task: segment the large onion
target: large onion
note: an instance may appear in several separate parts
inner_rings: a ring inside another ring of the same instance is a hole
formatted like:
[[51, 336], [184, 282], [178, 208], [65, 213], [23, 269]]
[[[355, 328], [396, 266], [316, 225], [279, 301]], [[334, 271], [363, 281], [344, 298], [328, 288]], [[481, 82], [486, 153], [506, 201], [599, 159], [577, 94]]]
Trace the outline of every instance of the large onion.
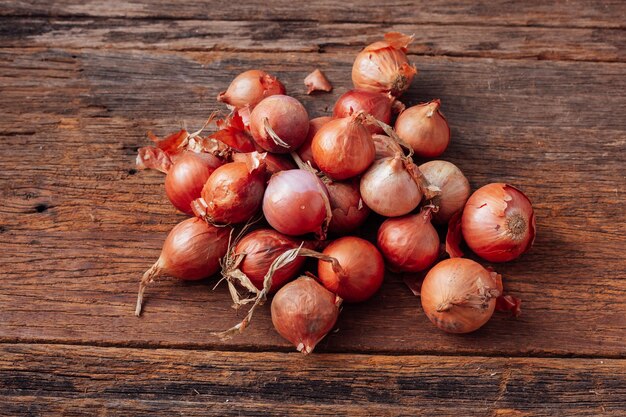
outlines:
[[250, 116], [250, 131], [256, 143], [265, 150], [276, 153], [288, 153], [297, 149], [306, 139], [309, 127], [309, 119], [307, 111], [297, 99], [284, 95], [273, 95], [261, 101], [253, 110]]

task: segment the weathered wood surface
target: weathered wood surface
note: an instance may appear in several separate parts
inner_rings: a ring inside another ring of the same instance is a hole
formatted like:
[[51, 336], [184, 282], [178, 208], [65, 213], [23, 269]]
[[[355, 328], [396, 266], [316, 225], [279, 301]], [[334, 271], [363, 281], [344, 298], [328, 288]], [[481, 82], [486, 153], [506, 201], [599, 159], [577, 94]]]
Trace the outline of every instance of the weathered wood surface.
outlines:
[[65, 416], [86, 415], [116, 415], [153, 416], [169, 409], [170, 415], [203, 416], [269, 415], [366, 416], [434, 415], [493, 416], [617, 416], [626, 414], [626, 360], [594, 359], [566, 359], [417, 356], [392, 356], [331, 354], [303, 357], [297, 353], [248, 353], [192, 351], [163, 349], [147, 350], [77, 346], [6, 344], [0, 346], [0, 416], [61, 414]]
[[485, 25], [506, 25], [625, 28], [626, 5], [621, 0], [572, 0], [565, 2], [548, 2], [537, 0], [512, 3], [506, 0], [476, 2], [472, 0], [463, 0], [451, 2], [443, 0], [433, 0], [425, 2], [413, 2], [393, 0], [383, 2], [370, 0], [340, 2], [329, 0], [297, 2], [286, 0], [268, 2], [257, 0], [241, 2], [225, 2], [214, 0], [186, 2], [173, 2], [161, 0], [141, 0], [130, 2], [119, 0], [103, 2], [95, 0], [62, 0], [51, 2], [34, 2], [15, 0], [4, 0], [0, 15], [86, 16], [140, 18], [191, 18], [237, 20], [265, 20], [270, 21], [283, 20], [382, 23], [441, 24], [459, 23]]
[[[0, 4], [0, 356], [0, 415], [371, 415], [624, 415], [626, 399], [626, 289], [624, 169], [626, 158], [625, 2], [576, 0], [561, 3], [500, 1], [478, 4], [472, 1], [386, 2], [341, 3], [335, 2], [165, 2], [160, 0], [27, 2], [8, 0]], [[233, 324], [242, 316], [230, 308], [225, 287], [212, 291], [215, 280], [185, 285], [165, 278], [148, 290], [144, 316], [138, 320], [132, 314], [139, 276], [157, 258], [164, 236], [182, 217], [167, 203], [160, 173], [134, 170], [135, 149], [148, 143], [144, 136], [148, 129], [162, 135], [184, 126], [196, 129], [218, 105], [213, 98], [242, 70], [261, 67], [277, 75], [314, 116], [328, 114], [336, 97], [350, 87], [350, 64], [358, 49], [390, 29], [417, 34], [409, 52], [421, 72], [404, 99], [409, 104], [440, 97], [454, 137], [444, 157], [460, 166], [475, 188], [490, 181], [507, 181], [520, 187], [532, 198], [538, 218], [538, 238], [533, 250], [518, 261], [495, 267], [504, 274], [508, 291], [523, 298], [523, 316], [516, 320], [499, 314], [479, 332], [464, 336], [445, 335], [432, 326], [400, 278], [389, 276], [379, 294], [365, 305], [345, 305], [335, 331], [318, 346], [318, 354], [302, 359], [273, 331], [266, 305], [245, 335], [224, 344], [209, 334]], [[303, 77], [317, 66], [324, 70], [336, 88], [332, 94], [304, 96]]]
[[32, 47], [130, 49], [141, 49], [195, 51], [323, 52], [342, 50], [353, 56], [363, 46], [376, 40], [384, 33], [394, 31], [415, 34], [415, 39], [408, 49], [414, 55], [489, 57], [504, 59], [533, 58], [538, 59], [626, 62], [626, 36], [622, 29], [525, 27], [464, 25], [350, 23], [335, 23], [292, 21], [259, 22], [255, 21], [213, 21], [209, 23], [203, 20], [146, 20], [77, 18], [65, 19], [39, 18], [0, 18], [0, 33], [6, 34], [0, 38], [0, 47]]
[[[273, 331], [266, 308], [245, 335], [224, 344], [208, 334], [236, 322], [225, 287], [211, 292], [212, 283], [184, 284], [166, 279], [149, 289], [144, 317], [137, 319], [131, 315], [138, 278], [157, 257], [166, 232], [181, 218], [167, 202], [162, 189], [163, 176], [156, 172], [134, 172], [133, 165], [136, 147], [147, 143], [143, 133], [150, 128], [163, 135], [185, 122], [195, 129], [213, 109], [219, 108], [213, 98], [239, 70], [261, 67], [281, 77], [290, 92], [303, 101], [312, 115], [325, 115], [337, 96], [348, 88], [351, 55], [299, 53], [283, 54], [279, 63], [273, 53], [253, 53], [36, 49], [11, 48], [0, 51], [3, 79], [0, 128], [6, 145], [1, 158], [3, 263], [0, 336], [4, 340], [51, 341], [115, 345], [221, 347], [236, 349], [289, 349]], [[626, 353], [626, 323], [623, 190], [624, 130], [625, 77], [623, 64], [413, 57], [422, 72], [405, 98], [412, 103], [440, 96], [453, 129], [453, 142], [445, 157], [462, 167], [475, 187], [491, 181], [508, 181], [521, 187], [536, 204], [539, 234], [534, 250], [516, 262], [498, 266], [511, 292], [524, 298], [524, 315], [516, 320], [500, 315], [479, 332], [463, 337], [445, 335], [433, 327], [422, 313], [417, 301], [399, 281], [390, 278], [379, 295], [365, 305], [346, 306], [338, 324], [339, 331], [321, 344], [320, 351], [351, 352], [436, 352], [502, 355], [596, 355], [622, 358]], [[302, 77], [317, 65], [323, 68], [336, 86], [334, 94], [305, 97]]]

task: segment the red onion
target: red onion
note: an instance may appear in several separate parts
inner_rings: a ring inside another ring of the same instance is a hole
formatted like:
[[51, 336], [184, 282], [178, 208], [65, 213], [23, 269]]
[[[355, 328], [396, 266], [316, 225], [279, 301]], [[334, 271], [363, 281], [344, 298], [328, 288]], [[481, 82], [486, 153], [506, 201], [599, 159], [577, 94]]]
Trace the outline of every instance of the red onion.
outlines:
[[231, 224], [244, 222], [250, 219], [260, 208], [264, 193], [265, 185], [265, 165], [252, 166], [241, 162], [231, 162], [220, 167], [213, 172], [202, 189], [202, 198], [194, 201], [191, 206], [196, 216], [204, 218], [211, 223], [224, 224]]
[[359, 182], [355, 180], [345, 182], [339, 182], [327, 181], [326, 186], [329, 194], [330, 204], [332, 211], [332, 218], [329, 227], [329, 232], [342, 235], [352, 232], [363, 224], [367, 218], [370, 212], [369, 208], [362, 201], [359, 190]]
[[339, 267], [323, 260], [318, 261], [318, 272], [321, 283], [329, 290], [336, 294], [347, 302], [362, 302], [372, 297], [378, 290], [383, 282], [385, 265], [381, 255], [374, 245], [360, 238], [351, 236], [337, 239], [324, 249], [323, 254], [336, 259]]
[[179, 210], [187, 214], [192, 215], [191, 202], [195, 199], [200, 197], [202, 188], [213, 171], [218, 167], [222, 165], [222, 161], [218, 158], [210, 154], [184, 151], [177, 159], [167, 173], [165, 180], [165, 190], [168, 197], [172, 204]]
[[432, 204], [438, 207], [438, 211], [433, 214], [433, 220], [438, 223], [447, 223], [455, 212], [462, 210], [471, 192], [471, 188], [469, 182], [457, 166], [447, 161], [436, 160], [427, 162], [419, 166], [419, 170], [426, 179], [428, 183], [440, 189], [440, 194], [432, 199]]
[[163, 275], [168, 275], [181, 280], [198, 280], [212, 275], [218, 271], [220, 266], [220, 259], [227, 253], [231, 227], [214, 227], [197, 218], [190, 218], [179, 223], [169, 233], [165, 241], [159, 258], [155, 264], [144, 274], [140, 284], [135, 315], [139, 316], [141, 312], [143, 296], [146, 286], [156, 278]]
[[256, 143], [264, 149], [276, 153], [288, 153], [297, 149], [306, 139], [309, 127], [309, 119], [307, 111], [299, 101], [289, 96], [283, 95], [273, 95], [260, 102], [253, 110], [250, 117], [250, 131]]
[[363, 123], [363, 113], [356, 113], [351, 116], [340, 119], [335, 119], [322, 126], [313, 139], [311, 147], [314, 160], [319, 168], [333, 179], [340, 180], [353, 177], [362, 173], [373, 163], [375, 155], [375, 149], [371, 134]]
[[477, 255], [491, 262], [504, 262], [512, 260], [529, 250], [535, 239], [535, 217], [530, 200], [519, 190], [509, 185], [502, 183], [493, 183], [484, 186], [472, 194], [465, 206], [462, 218], [462, 232], [466, 243]]
[[[372, 116], [378, 120], [390, 125], [391, 119], [393, 97], [388, 94], [370, 91], [350, 90], [339, 97], [334, 107], [333, 116], [337, 118], [344, 118], [361, 111]], [[383, 129], [377, 125], [372, 124], [367, 126], [372, 133], [382, 133]]]
[[238, 75], [231, 83], [226, 91], [219, 93], [217, 100], [237, 108], [241, 108], [245, 106], [253, 107], [266, 97], [278, 94], [285, 94], [285, 89], [281, 82], [276, 78], [261, 70], [248, 70]]
[[396, 97], [402, 94], [410, 85], [417, 70], [408, 61], [406, 54], [408, 44], [412, 42], [414, 37], [395, 32], [385, 34], [384, 40], [370, 44], [357, 55], [352, 70], [352, 78], [354, 86], [359, 89], [378, 92], [390, 93]]
[[428, 208], [417, 214], [398, 218], [388, 219], [382, 224], [378, 232], [377, 244], [390, 268], [395, 271], [410, 272], [418, 272], [431, 266], [438, 259], [440, 248], [440, 242], [437, 232], [431, 223], [431, 210]]
[[448, 146], [450, 139], [450, 130], [447, 121], [443, 115], [439, 110], [441, 102], [437, 99], [430, 102], [411, 107], [402, 112], [398, 117], [395, 124], [395, 129], [398, 136], [413, 149], [416, 155], [427, 158], [431, 158], [436, 157], [442, 154]]
[[321, 127], [333, 119], [332, 117], [325, 116], [312, 119], [311, 118], [308, 132], [307, 137], [303, 144], [298, 148], [296, 152], [304, 162], [310, 163], [313, 168], [318, 169], [313, 158], [311, 147], [312, 141], [315, 135]]
[[311, 172], [299, 169], [283, 171], [273, 175], [268, 184], [263, 200], [263, 212], [270, 225], [279, 232], [293, 236], [309, 233], [314, 233], [323, 238], [332, 215], [330, 206], [328, 193], [323, 183]]
[[497, 285], [495, 272], [489, 272], [479, 264], [471, 260], [463, 258], [451, 258], [441, 262], [430, 270], [423, 281], [421, 289], [421, 300], [424, 311], [431, 321], [439, 328], [450, 333], [468, 333], [476, 330], [482, 326], [492, 317], [496, 304], [496, 299], [500, 294]]
[[312, 352], [315, 347], [335, 325], [339, 314], [340, 298], [326, 289], [310, 277], [303, 276], [286, 285], [277, 292], [272, 302], [271, 309], [272, 321], [278, 333], [293, 344], [299, 351], [306, 355]]

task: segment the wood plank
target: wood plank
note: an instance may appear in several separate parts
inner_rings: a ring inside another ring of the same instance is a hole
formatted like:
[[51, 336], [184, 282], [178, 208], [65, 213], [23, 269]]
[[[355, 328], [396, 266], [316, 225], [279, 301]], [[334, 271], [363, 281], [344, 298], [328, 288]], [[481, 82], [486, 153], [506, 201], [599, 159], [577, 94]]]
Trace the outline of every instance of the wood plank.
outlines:
[[626, 62], [626, 32], [616, 29], [597, 29], [448, 25], [423, 24], [419, 26], [403, 24], [337, 23], [286, 21], [267, 22], [243, 21], [214, 21], [209, 24], [201, 20], [54, 19], [42, 18], [0, 18], [1, 47], [107, 48], [124, 49], [160, 49], [190, 51], [202, 51], [315, 52], [344, 51], [353, 55], [366, 44], [376, 41], [386, 32], [393, 31], [415, 34], [415, 40], [410, 47], [410, 53], [421, 55], [487, 57], [506, 59], [532, 58], [539, 59]]
[[375, 356], [331, 354], [304, 357], [299, 354], [210, 352], [200, 351], [128, 349], [80, 346], [2, 344], [0, 348], [0, 416], [59, 413], [68, 416], [103, 413], [107, 415], [154, 415], [169, 410], [181, 415], [257, 415], [390, 416], [423, 414], [452, 415], [461, 410], [464, 416], [509, 416], [622, 415], [626, 410], [626, 360], [594, 359], [565, 359], [410, 356]]
[[625, 28], [623, 17], [626, 13], [626, 5], [620, 0], [603, 0], [599, 1], [573, 0], [566, 2], [549, 2], [534, 0], [512, 4], [506, 0], [498, 0], [486, 3], [464, 0], [449, 2], [442, 0], [433, 0], [416, 4], [404, 1], [387, 1], [383, 4], [371, 0], [342, 2], [326, 1], [273, 1], [270, 7], [266, 2], [255, 0], [243, 2], [220, 2], [211, 0], [177, 3], [160, 0], [141, 0], [130, 2], [115, 0], [104, 3], [93, 0], [61, 0], [45, 3], [33, 1], [4, 0], [0, 15], [87, 16], [137, 18], [191, 18], [233, 20], [281, 20], [383, 23], [442, 24], [459, 23], [489, 25], [514, 25]]
[[[348, 88], [351, 57], [343, 53], [318, 55], [305, 53], [255, 53], [24, 49], [0, 49], [0, 140], [3, 145], [0, 162], [0, 340], [151, 346], [218, 347], [222, 349], [291, 349], [273, 330], [266, 305], [247, 333], [224, 344], [208, 334], [233, 324], [238, 316], [229, 306], [227, 291], [222, 286], [212, 293], [212, 281], [185, 285], [165, 278], [148, 291], [145, 315], [139, 320], [132, 315], [138, 278], [157, 257], [165, 233], [181, 218], [169, 205], [162, 190], [163, 176], [155, 172], [137, 172], [132, 169], [136, 148], [147, 143], [142, 134], [150, 128], [163, 135], [185, 122], [195, 129], [217, 105], [213, 99], [235, 74], [247, 68], [263, 68], [278, 75], [290, 92], [303, 101], [313, 116], [327, 114], [337, 96]], [[620, 64], [413, 57], [422, 72], [405, 98], [410, 104], [439, 96], [452, 126], [453, 143], [444, 156], [464, 169], [474, 188], [490, 181], [508, 181], [521, 187], [532, 198], [537, 212], [539, 233], [535, 248], [518, 261], [496, 267], [504, 274], [510, 291], [524, 299], [524, 315], [518, 320], [499, 315], [475, 335], [446, 336], [433, 327], [422, 313], [419, 303], [396, 277], [389, 276], [380, 293], [367, 304], [345, 306], [337, 328], [319, 347], [320, 351], [473, 353], [491, 355], [575, 355], [626, 356], [626, 261], [623, 256], [625, 214], [623, 184], [625, 114], [625, 66]], [[301, 79], [315, 66], [322, 67], [336, 87], [333, 94], [306, 97]]]

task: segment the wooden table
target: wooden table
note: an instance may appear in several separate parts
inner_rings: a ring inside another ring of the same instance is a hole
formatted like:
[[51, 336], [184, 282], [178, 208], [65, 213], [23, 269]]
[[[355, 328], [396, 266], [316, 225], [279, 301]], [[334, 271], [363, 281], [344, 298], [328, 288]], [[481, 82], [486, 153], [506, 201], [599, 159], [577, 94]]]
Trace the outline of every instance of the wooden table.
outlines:
[[[626, 2], [571, 0], [558, 6], [542, 1], [518, 3], [432, 0], [413, 5], [405, 2], [321, 2], [197, 2], [64, 0], [51, 2], [5, 0], [0, 3], [0, 337], [0, 415], [146, 415], [330, 415], [472, 415], [485, 416], [626, 415], [626, 292], [624, 168], [626, 161]], [[523, 314], [518, 320], [497, 314], [481, 331], [465, 336], [446, 335], [434, 328], [421, 311], [419, 302], [398, 279], [389, 278], [371, 303], [344, 306], [337, 328], [310, 357], [302, 357], [273, 331], [266, 304], [245, 335], [224, 343], [209, 335], [238, 321], [224, 286], [212, 291], [213, 281], [185, 285], [165, 278], [151, 288], [142, 319], [132, 316], [139, 277], [156, 259], [168, 230], [181, 219], [165, 198], [162, 173], [134, 170], [136, 148], [147, 144], [147, 129], [162, 135], [184, 126], [195, 130], [218, 105], [214, 98], [239, 71], [260, 67], [278, 76], [314, 116], [327, 115], [338, 95], [350, 88], [350, 66], [358, 50], [389, 30], [416, 34], [409, 56], [421, 72], [404, 98], [409, 105], [439, 97], [451, 124], [453, 141], [444, 157], [462, 168], [475, 188], [491, 181], [506, 181], [521, 187], [535, 204], [538, 234], [534, 249], [517, 261], [497, 266], [512, 293], [523, 298]], [[336, 86], [332, 94], [304, 95], [303, 77], [318, 66]]]

